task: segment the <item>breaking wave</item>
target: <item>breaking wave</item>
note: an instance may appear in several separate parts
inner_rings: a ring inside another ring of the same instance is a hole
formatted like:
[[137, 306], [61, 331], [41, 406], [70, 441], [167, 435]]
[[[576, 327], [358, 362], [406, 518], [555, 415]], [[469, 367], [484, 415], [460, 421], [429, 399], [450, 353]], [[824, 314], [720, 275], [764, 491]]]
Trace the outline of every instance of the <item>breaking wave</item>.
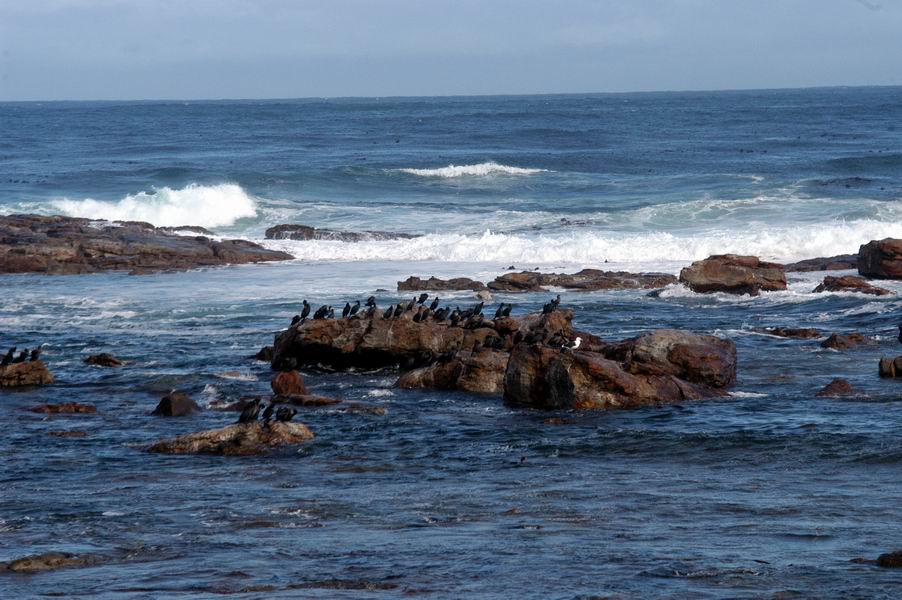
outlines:
[[546, 169], [524, 168], [504, 165], [491, 161], [482, 163], [466, 165], [450, 165], [445, 167], [429, 169], [401, 168], [400, 172], [423, 177], [429, 177], [452, 178], [466, 176], [484, 176], [496, 174], [515, 175], [530, 175], [547, 171]]

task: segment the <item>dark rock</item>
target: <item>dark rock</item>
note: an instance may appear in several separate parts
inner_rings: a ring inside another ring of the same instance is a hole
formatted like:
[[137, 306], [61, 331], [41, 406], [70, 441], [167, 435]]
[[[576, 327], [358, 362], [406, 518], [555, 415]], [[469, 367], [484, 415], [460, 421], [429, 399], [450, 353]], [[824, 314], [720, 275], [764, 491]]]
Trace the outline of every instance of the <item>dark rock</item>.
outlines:
[[858, 391], [854, 389], [850, 383], [844, 379], [836, 378], [815, 394], [818, 397], [831, 397], [854, 396], [862, 395]]
[[678, 280], [686, 285], [693, 291], [699, 293], [723, 292], [737, 295], [748, 294], [754, 296], [763, 291], [787, 290], [785, 274], [782, 265], [760, 261], [757, 257], [732, 255], [728, 254], [712, 256], [682, 269]]
[[76, 414], [97, 413], [96, 407], [92, 405], [81, 404], [76, 402], [68, 402], [59, 404], [47, 404], [27, 409], [30, 412], [48, 414]]
[[265, 239], [286, 239], [302, 241], [317, 240], [323, 240], [349, 242], [408, 239], [420, 237], [412, 234], [377, 231], [351, 232], [338, 231], [327, 229], [317, 229], [306, 225], [284, 224], [268, 228], [265, 232]]
[[296, 371], [293, 370], [289, 371], [282, 371], [275, 375], [271, 382], [271, 389], [275, 395], [305, 395], [308, 393], [300, 373]]
[[257, 360], [268, 362], [272, 362], [273, 352], [273, 346], [263, 346], [256, 354], [254, 357]]
[[483, 349], [478, 351], [460, 350], [450, 360], [434, 363], [408, 372], [401, 376], [396, 384], [398, 387], [411, 389], [418, 388], [468, 391], [476, 393], [501, 394], [503, 390], [505, 372], [510, 352], [491, 349]]
[[22, 573], [37, 573], [66, 568], [85, 567], [97, 564], [102, 561], [101, 557], [90, 555], [78, 555], [60, 552], [47, 552], [42, 554], [32, 555], [0, 564], [0, 568], [10, 571]]
[[9, 387], [19, 387], [48, 385], [53, 383], [54, 377], [43, 361], [39, 360], [12, 364], [0, 367], [0, 388]]
[[310, 394], [295, 394], [293, 395], [276, 395], [271, 399], [275, 402], [283, 402], [290, 403], [296, 406], [307, 407], [319, 407], [333, 405], [343, 402], [339, 399]]
[[892, 552], [883, 554], [878, 557], [877, 562], [878, 566], [885, 568], [902, 568], [902, 550]]
[[205, 237], [190, 237], [176, 234], [145, 224], [122, 223], [117, 224], [57, 216], [13, 215], [0, 217], [0, 273], [24, 273], [71, 274], [115, 270], [127, 270], [137, 273], [153, 272], [163, 270], [179, 270], [218, 265], [287, 260], [293, 258], [285, 253], [268, 250], [254, 243], [242, 240], [213, 241]]
[[819, 330], [811, 328], [791, 328], [775, 327], [773, 328], [753, 328], [752, 331], [779, 337], [801, 339], [814, 339], [819, 338], [823, 335]]
[[189, 396], [181, 392], [173, 391], [162, 398], [154, 410], [150, 415], [157, 416], [166, 416], [171, 417], [186, 416], [201, 410], [201, 407], [194, 402]]
[[262, 454], [279, 447], [301, 444], [313, 439], [314, 435], [305, 425], [295, 422], [272, 422], [268, 424], [257, 421], [252, 423], [242, 424], [234, 424], [224, 428], [183, 435], [173, 439], [156, 442], [147, 451], [154, 453], [177, 454], [210, 454], [224, 456], [240, 456]]
[[874, 340], [857, 332], [853, 332], [849, 334], [840, 334], [834, 333], [821, 343], [821, 347], [838, 350], [851, 349], [863, 344], [875, 344]]
[[879, 360], [879, 373], [880, 377], [902, 377], [902, 356], [893, 359], [884, 357]]
[[[199, 226], [178, 226], [176, 227], [162, 227], [156, 228], [163, 232], [173, 233], [191, 233], [203, 236], [213, 237], [217, 234], [207, 229]], [[154, 226], [148, 223], [149, 229], [154, 229]]]
[[672, 275], [659, 273], [638, 273], [603, 271], [596, 269], [584, 269], [574, 274], [541, 273], [526, 271], [501, 275], [488, 284], [489, 290], [505, 292], [526, 292], [547, 291], [547, 287], [560, 287], [572, 290], [585, 291], [619, 289], [644, 289], [661, 288], [677, 282], [677, 278]]
[[85, 358], [84, 361], [86, 364], [105, 367], [119, 367], [124, 364], [122, 361], [111, 354], [107, 353], [100, 353], [102, 354], [92, 355]]
[[370, 414], [378, 416], [383, 416], [388, 413], [385, 407], [368, 405], [357, 403], [352, 403], [345, 406], [340, 412], [360, 414]]
[[484, 283], [463, 277], [444, 280], [432, 276], [425, 280], [415, 276], [411, 276], [406, 280], [397, 283], [397, 291], [444, 291], [467, 290], [477, 291], [487, 289]]
[[887, 238], [879, 241], [872, 241], [860, 247], [858, 258], [858, 270], [860, 274], [866, 277], [881, 279], [902, 279], [902, 239]]
[[784, 265], [785, 272], [808, 272], [838, 270], [851, 270], [857, 268], [858, 254], [848, 254], [829, 257], [823, 257], [808, 259]]
[[86, 437], [87, 432], [82, 430], [55, 430], [47, 432], [50, 436], [64, 438], [79, 438]]
[[836, 277], [828, 276], [813, 290], [813, 293], [828, 292], [854, 292], [880, 296], [885, 295], [889, 295], [891, 291], [874, 286], [861, 277], [851, 276]]

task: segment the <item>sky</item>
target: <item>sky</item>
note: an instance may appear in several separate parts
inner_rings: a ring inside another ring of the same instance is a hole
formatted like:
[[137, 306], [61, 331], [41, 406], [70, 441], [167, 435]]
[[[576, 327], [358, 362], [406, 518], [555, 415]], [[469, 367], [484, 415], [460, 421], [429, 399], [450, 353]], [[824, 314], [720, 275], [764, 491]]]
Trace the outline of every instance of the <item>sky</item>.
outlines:
[[508, 94], [728, 89], [902, 84], [902, 0], [0, 0], [0, 100], [292, 98], [303, 97]]

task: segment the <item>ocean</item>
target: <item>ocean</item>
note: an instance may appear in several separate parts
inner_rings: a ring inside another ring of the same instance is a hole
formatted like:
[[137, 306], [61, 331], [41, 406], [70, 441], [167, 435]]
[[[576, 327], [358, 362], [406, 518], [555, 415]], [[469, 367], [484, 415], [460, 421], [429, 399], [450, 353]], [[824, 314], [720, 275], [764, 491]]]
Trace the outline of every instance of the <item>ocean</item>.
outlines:
[[[891, 296], [812, 292], [825, 273], [790, 273], [788, 290], [752, 296], [698, 295], [676, 284], [651, 297], [646, 290], [562, 292], [577, 327], [613, 341], [665, 326], [729, 336], [739, 348], [738, 381], [727, 398], [627, 411], [548, 413], [507, 408], [499, 398], [452, 392], [395, 389], [393, 372], [303, 373], [311, 392], [385, 407], [387, 415], [351, 414], [334, 407], [304, 410], [297, 416], [318, 435], [295, 453], [253, 458], [158, 456], [142, 451], [154, 440], [231, 423], [236, 414], [212, 408], [268, 390], [271, 371], [251, 356], [289, 323], [302, 301], [339, 305], [374, 294], [381, 306], [400, 300], [395, 284], [411, 275], [492, 279], [510, 267], [569, 273], [584, 267], [673, 273], [707, 255], [731, 252], [782, 262], [854, 252], [869, 240], [902, 236], [902, 87], [538, 96], [208, 101], [0, 103], [0, 214], [35, 213], [199, 226], [292, 253], [296, 261], [145, 275], [0, 275], [0, 347], [47, 345], [43, 355], [58, 380], [52, 387], [0, 392], [7, 433], [0, 440], [0, 561], [51, 549], [108, 556], [99, 566], [31, 576], [0, 576], [0, 596], [139, 597], [339, 597], [625, 598], [894, 597], [900, 592], [896, 574], [851, 560], [896, 550], [902, 531], [894, 506], [902, 493], [902, 387], [877, 377], [877, 358], [902, 354], [896, 335], [902, 316], [902, 282], [881, 282]], [[264, 240], [265, 229], [286, 222], [345, 231], [385, 230], [419, 237], [361, 242]], [[751, 331], [773, 326], [819, 328], [823, 333], [861, 331], [878, 343], [842, 352]], [[148, 417], [160, 397], [176, 387], [210, 409], [183, 420]], [[47, 417], [22, 411], [34, 404], [65, 401], [94, 404], [99, 414]], [[814, 393], [835, 377], [846, 378], [865, 395], [846, 399], [815, 398]], [[538, 309], [552, 294], [495, 294], [520, 314]], [[105, 350], [130, 362], [125, 368], [108, 370], [83, 365], [83, 357]], [[442, 302], [473, 303], [472, 292], [452, 292]], [[82, 437], [51, 437], [59, 430], [86, 432]]]

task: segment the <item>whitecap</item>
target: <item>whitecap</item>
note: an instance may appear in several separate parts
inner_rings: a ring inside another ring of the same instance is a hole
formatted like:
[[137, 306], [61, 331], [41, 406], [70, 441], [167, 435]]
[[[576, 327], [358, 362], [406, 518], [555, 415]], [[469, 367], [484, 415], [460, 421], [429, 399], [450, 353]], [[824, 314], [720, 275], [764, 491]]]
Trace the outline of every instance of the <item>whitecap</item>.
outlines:
[[477, 164], [457, 165], [452, 164], [445, 167], [427, 169], [407, 168], [398, 169], [398, 171], [416, 176], [429, 177], [451, 178], [467, 176], [483, 176], [499, 174], [510, 175], [530, 175], [547, 171], [546, 169], [517, 167], [500, 164], [492, 161]]

